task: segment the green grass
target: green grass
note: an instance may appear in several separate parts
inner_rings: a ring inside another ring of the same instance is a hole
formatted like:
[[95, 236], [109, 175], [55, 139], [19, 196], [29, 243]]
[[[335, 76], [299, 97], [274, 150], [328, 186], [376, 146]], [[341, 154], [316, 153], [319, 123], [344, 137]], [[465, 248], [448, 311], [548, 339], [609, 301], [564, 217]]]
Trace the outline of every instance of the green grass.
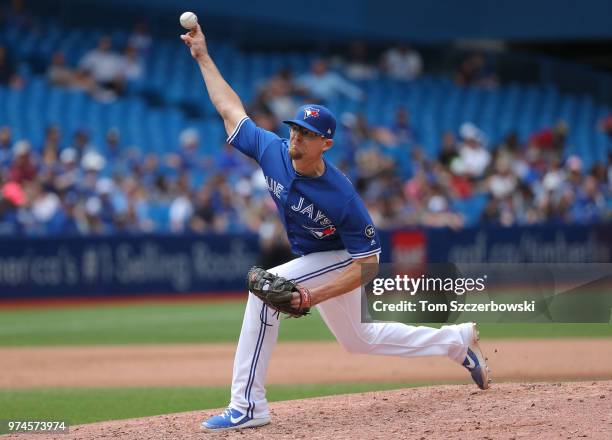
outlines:
[[[0, 390], [0, 419], [27, 420], [64, 420], [71, 425], [109, 420], [130, 418], [223, 407], [227, 405], [229, 397], [229, 387], [178, 387], [168, 388], [54, 389], [19, 390]], [[266, 387], [269, 401], [290, 400], [320, 396], [402, 388], [430, 384], [386, 383], [341, 383], [343, 384], [285, 386], [273, 385]]]
[[[137, 304], [19, 309], [0, 310], [0, 346], [48, 346], [71, 345], [139, 344], [237, 342], [246, 303], [234, 301], [220, 302], [145, 303]], [[552, 338], [577, 337], [612, 337], [612, 325], [604, 324], [481, 324], [479, 328], [484, 338]], [[333, 340], [333, 337], [316, 311], [311, 316], [301, 319], [283, 319], [279, 341]]]
[[[0, 310], [0, 346], [69, 345], [139, 344], [184, 343], [237, 342], [244, 312], [245, 302], [229, 301], [224, 303], [210, 302], [149, 303], [122, 305], [105, 305], [59, 308], [43, 308]], [[280, 340], [330, 340], [334, 338], [319, 318], [300, 320], [284, 320]]]

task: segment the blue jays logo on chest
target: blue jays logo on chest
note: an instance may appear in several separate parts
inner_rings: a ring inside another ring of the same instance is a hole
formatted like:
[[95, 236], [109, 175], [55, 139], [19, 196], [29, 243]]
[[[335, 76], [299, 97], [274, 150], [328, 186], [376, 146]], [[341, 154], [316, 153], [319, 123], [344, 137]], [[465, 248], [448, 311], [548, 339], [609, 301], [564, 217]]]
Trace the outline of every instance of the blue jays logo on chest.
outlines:
[[336, 231], [336, 227], [333, 225], [332, 225], [322, 228], [313, 228], [305, 226], [303, 226], [304, 228], [309, 230], [313, 236], [317, 238], [318, 239], [323, 239], [330, 236], [334, 235]]
[[294, 211], [297, 212], [307, 217], [315, 223], [318, 227], [310, 227], [303, 224], [301, 226], [310, 231], [312, 235], [318, 239], [322, 239], [334, 235], [336, 232], [336, 228], [325, 214], [311, 203], [307, 202], [304, 197], [300, 197], [298, 203], [289, 207]]

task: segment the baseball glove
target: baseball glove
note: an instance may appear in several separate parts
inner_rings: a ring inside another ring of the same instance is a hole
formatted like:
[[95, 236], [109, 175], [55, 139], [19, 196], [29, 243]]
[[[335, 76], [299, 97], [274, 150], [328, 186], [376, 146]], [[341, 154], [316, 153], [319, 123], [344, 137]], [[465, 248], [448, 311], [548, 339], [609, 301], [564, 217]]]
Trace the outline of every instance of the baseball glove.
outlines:
[[[269, 307], [275, 310], [295, 318], [301, 317], [309, 314], [311, 303], [311, 296], [309, 290], [291, 281], [268, 272], [262, 268], [255, 266], [250, 269], [247, 276], [247, 286], [248, 290], [259, 298]], [[291, 303], [294, 291], [300, 294], [300, 304], [298, 308], [292, 307]]]

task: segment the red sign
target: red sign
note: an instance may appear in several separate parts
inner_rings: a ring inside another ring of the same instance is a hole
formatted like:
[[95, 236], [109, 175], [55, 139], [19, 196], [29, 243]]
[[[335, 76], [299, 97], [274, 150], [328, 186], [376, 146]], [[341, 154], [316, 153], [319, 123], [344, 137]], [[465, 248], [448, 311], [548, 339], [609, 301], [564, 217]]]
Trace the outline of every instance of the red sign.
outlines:
[[415, 230], [411, 231], [400, 231], [393, 233], [392, 240], [392, 263], [409, 264], [413, 264], [417, 265], [426, 263], [427, 259], [426, 250], [426, 236], [423, 230]]

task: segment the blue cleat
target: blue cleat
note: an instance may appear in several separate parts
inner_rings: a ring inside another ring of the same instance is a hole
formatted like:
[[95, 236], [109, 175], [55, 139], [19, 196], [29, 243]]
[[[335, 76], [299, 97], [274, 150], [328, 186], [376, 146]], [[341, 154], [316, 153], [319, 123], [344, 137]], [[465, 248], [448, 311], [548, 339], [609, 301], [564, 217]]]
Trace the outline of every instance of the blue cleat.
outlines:
[[271, 421], [269, 417], [261, 418], [252, 418], [235, 409], [228, 407], [223, 413], [212, 417], [201, 423], [202, 428], [212, 431], [217, 431], [234, 430], [252, 427], [259, 427], [267, 424]]
[[490, 388], [491, 379], [489, 377], [490, 371], [486, 363], [486, 359], [478, 343], [479, 337], [478, 332], [476, 328], [476, 324], [472, 324], [472, 340], [468, 347], [467, 355], [462, 365], [470, 372], [472, 378], [479, 388], [483, 390]]

